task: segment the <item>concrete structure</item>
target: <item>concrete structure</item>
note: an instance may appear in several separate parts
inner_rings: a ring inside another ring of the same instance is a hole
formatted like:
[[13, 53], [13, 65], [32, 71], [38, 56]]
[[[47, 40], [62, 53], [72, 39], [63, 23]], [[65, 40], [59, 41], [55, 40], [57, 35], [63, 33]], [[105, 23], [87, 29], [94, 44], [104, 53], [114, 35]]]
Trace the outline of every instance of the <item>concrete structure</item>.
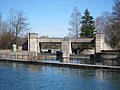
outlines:
[[13, 59], [26, 60], [36, 61], [37, 59], [37, 52], [33, 51], [33, 52], [28, 51], [14, 52], [8, 51], [4, 51], [0, 50], [0, 59]]
[[39, 43], [46, 42], [47, 43], [48, 42], [52, 42], [50, 43], [55, 42], [53, 43], [58, 42], [62, 43], [61, 44], [61, 49], [63, 53], [63, 57], [69, 57], [70, 55], [71, 53], [72, 55], [71, 44], [73, 42], [90, 42], [95, 38], [88, 38], [82, 39], [84, 38], [77, 39], [63, 38], [65, 39], [61, 38], [38, 38], [38, 34], [34, 33], [29, 33], [28, 36], [28, 50], [31, 51], [35, 51], [39, 53], [40, 53], [41, 47], [39, 44]]
[[[81, 38], [77, 39], [65, 38], [40, 38], [39, 39], [38, 34], [34, 33], [29, 33], [28, 36], [28, 50], [30, 51], [34, 51], [40, 53], [41, 48], [40, 43], [44, 42], [48, 43], [46, 42], [57, 43], [57, 42], [61, 43], [61, 49], [63, 53], [63, 57], [69, 57], [70, 55], [71, 53], [72, 55], [71, 43], [75, 42], [76, 43], [83, 43], [81, 42], [89, 43], [93, 41], [95, 39], [93, 38]], [[96, 44], [96, 53], [99, 52], [101, 52], [101, 50], [111, 50], [112, 48], [108, 45], [106, 44], [104, 39], [105, 39], [103, 34], [96, 34], [96, 42], [95, 40]]]
[[62, 47], [63, 57], [69, 57], [70, 55], [71, 54], [72, 54], [71, 46], [71, 42], [69, 38], [64, 38], [62, 41]]
[[97, 54], [98, 53], [101, 52], [103, 50], [112, 50], [112, 49], [105, 41], [105, 34], [96, 34], [96, 42], [95, 40], [96, 44], [95, 42], [96, 47], [95, 49]]
[[28, 36], [28, 51], [32, 51], [39, 52], [39, 48], [38, 45], [39, 47], [38, 38], [38, 34], [36, 33], [29, 33]]

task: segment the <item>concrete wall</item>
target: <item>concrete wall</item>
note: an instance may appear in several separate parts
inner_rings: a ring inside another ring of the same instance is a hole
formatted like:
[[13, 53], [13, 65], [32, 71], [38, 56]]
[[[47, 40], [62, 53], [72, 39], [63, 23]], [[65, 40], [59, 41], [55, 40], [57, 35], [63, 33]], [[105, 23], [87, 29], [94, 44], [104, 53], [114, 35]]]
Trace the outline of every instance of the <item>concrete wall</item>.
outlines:
[[24, 51], [18, 52], [4, 51], [0, 51], [0, 59], [16, 59], [29, 60], [36, 60], [38, 55], [37, 56], [37, 52]]
[[[62, 49], [50, 49], [51, 51], [51, 53], [56, 53], [56, 51], [60, 51]], [[41, 49], [42, 52], [48, 52], [49, 49]]]
[[38, 34], [34, 33], [29, 33], [28, 36], [28, 50], [31, 51], [40, 52], [39, 47], [38, 38]]
[[81, 52], [79, 53], [82, 54], [89, 54], [87, 55], [91, 54], [94, 54], [95, 53], [95, 49], [86, 49]]
[[105, 34], [96, 34], [96, 44], [95, 42], [96, 46], [96, 53], [101, 52], [103, 50], [112, 50], [112, 48], [106, 43], [105, 42]]
[[63, 57], [70, 57], [70, 54], [72, 54], [71, 46], [71, 42], [70, 39], [64, 39], [62, 42], [62, 47]]
[[120, 59], [120, 52], [117, 52], [108, 51], [104, 52], [96, 53], [95, 57], [96, 61], [98, 59], [102, 60], [109, 59], [109, 60], [112, 59]]

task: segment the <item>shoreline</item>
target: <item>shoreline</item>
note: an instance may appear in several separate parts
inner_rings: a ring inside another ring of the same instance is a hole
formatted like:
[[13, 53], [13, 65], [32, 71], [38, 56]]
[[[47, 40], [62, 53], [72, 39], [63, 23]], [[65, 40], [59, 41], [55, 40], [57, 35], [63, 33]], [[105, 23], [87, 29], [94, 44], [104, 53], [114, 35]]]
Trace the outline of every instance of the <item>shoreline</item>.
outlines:
[[98, 65], [84, 64], [68, 63], [60, 62], [53, 62], [39, 61], [41, 60], [37, 61], [26, 60], [14, 59], [0, 59], [0, 61], [5, 61], [12, 62], [16, 62], [25, 63], [32, 64], [45, 65], [55, 66], [62, 67], [66, 67], [79, 68], [92, 69], [120, 69], [120, 67], [118, 66], [112, 66]]

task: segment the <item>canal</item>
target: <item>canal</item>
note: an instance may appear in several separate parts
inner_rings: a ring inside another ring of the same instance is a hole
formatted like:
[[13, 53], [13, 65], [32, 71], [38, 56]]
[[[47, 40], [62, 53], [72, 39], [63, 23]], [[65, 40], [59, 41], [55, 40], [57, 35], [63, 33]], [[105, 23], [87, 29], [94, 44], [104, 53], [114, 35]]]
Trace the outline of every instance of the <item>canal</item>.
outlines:
[[14, 62], [0, 61], [0, 90], [120, 90], [120, 70], [100, 69], [89, 69], [71, 68], [65, 67], [49, 66], [32, 64], [28, 64], [18, 63]]

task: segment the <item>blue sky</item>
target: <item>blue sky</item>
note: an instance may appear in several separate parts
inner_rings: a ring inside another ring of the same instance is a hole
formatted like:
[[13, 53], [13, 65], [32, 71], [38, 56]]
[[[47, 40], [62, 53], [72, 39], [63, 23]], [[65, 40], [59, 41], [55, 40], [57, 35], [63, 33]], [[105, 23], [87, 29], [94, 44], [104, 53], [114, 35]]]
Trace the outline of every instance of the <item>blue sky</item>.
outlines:
[[112, 7], [114, 3], [114, 1], [112, 0], [0, 0], [0, 12], [2, 12], [3, 19], [7, 18], [8, 15], [10, 11], [10, 9], [17, 9], [24, 10], [26, 16], [29, 17], [28, 22], [30, 23], [31, 31], [29, 32], [34, 32], [39, 33], [40, 36], [44, 35], [48, 35], [50, 37], [62, 37], [67, 36], [69, 32], [68, 30], [69, 26], [69, 22], [72, 11], [74, 7], [78, 7], [78, 8], [83, 16], [84, 9], [88, 8], [91, 13], [91, 15], [95, 18], [101, 14], [102, 12], [107, 11], [112, 12]]

